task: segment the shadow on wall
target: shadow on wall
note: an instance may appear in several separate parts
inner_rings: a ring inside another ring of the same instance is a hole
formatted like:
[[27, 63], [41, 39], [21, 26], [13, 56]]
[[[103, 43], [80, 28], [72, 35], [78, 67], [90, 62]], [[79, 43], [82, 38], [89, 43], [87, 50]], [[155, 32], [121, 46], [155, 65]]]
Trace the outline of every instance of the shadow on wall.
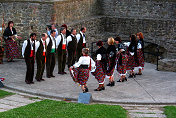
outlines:
[[[161, 59], [167, 58], [167, 50], [163, 47], [159, 46], [158, 48], [157, 45], [152, 43], [153, 44], [149, 43], [145, 43], [144, 52], [145, 50], [145, 61], [150, 63], [157, 64], [157, 55], [159, 55], [158, 59], [160, 60]], [[159, 53], [158, 51], [159, 48]]]

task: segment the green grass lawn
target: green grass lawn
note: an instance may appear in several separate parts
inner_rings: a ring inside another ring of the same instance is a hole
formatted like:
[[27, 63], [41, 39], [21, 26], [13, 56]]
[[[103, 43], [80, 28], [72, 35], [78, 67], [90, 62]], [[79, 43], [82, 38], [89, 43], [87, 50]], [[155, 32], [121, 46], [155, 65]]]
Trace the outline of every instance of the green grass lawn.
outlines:
[[89, 105], [73, 103], [67, 103], [63, 101], [62, 102], [58, 101], [48, 100], [44, 100], [39, 102], [34, 103], [21, 107], [17, 108], [4, 112], [0, 113], [0, 118], [125, 118], [127, 117], [126, 110], [124, 110], [121, 106], [113, 105], [105, 105], [101, 104]]
[[1, 98], [5, 97], [9, 95], [13, 95], [14, 93], [3, 91], [5, 90], [0, 90], [0, 98]]
[[176, 118], [176, 106], [166, 106], [163, 108], [165, 108], [164, 112], [167, 117], [168, 118]]

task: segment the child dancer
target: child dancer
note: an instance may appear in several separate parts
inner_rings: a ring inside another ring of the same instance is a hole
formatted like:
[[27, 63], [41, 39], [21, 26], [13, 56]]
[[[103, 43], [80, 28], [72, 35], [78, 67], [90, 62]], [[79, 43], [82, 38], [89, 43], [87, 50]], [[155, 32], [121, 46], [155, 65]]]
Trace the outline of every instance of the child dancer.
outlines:
[[83, 56], [80, 57], [78, 62], [74, 64], [74, 65], [70, 67], [71, 76], [72, 76], [74, 81], [79, 83], [83, 92], [83, 93], [88, 92], [88, 88], [86, 84], [88, 80], [89, 76], [89, 71], [91, 70], [91, 66], [93, 68], [95, 67], [95, 63], [91, 57], [89, 55], [88, 57], [89, 49], [90, 48], [83, 48], [82, 51]]
[[116, 59], [116, 48], [114, 44], [114, 38], [110, 37], [109, 39], [108, 37], [108, 43], [109, 47], [108, 45], [106, 56], [107, 56], [107, 68], [106, 75], [107, 73], [107, 78], [109, 78], [109, 84], [106, 85], [109, 86], [114, 86], [115, 84], [113, 78], [113, 74], [116, 63], [115, 61]]
[[115, 40], [115, 42], [117, 45], [117, 50], [116, 48], [117, 54], [116, 60], [117, 66], [117, 68], [116, 68], [119, 74], [120, 74], [120, 79], [116, 82], [124, 82], [125, 79], [127, 81], [126, 75], [126, 71], [127, 57], [126, 53], [124, 48], [125, 48], [123, 44], [122, 43], [121, 39], [118, 35], [114, 40]]
[[142, 70], [144, 67], [144, 43], [143, 38], [144, 40], [143, 34], [144, 33], [141, 32], [137, 33], [138, 44], [137, 47], [137, 52], [138, 64], [136, 65], [138, 68], [139, 72], [135, 74], [138, 75], [142, 75]]
[[105, 90], [104, 83], [106, 68], [105, 70], [106, 66], [106, 50], [103, 46], [103, 42], [102, 41], [98, 41], [97, 44], [98, 48], [99, 48], [96, 52], [97, 56], [96, 63], [96, 68], [95, 70], [91, 72], [94, 77], [95, 75], [95, 77], [97, 80], [99, 84], [99, 87], [93, 91], [98, 91]]
[[133, 33], [131, 36], [130, 34], [130, 38], [131, 42], [128, 44], [126, 45], [128, 46], [127, 51], [128, 58], [127, 65], [127, 70], [130, 70], [130, 73], [129, 78], [135, 77], [134, 70], [135, 65], [138, 63], [137, 56], [137, 44], [136, 37]]

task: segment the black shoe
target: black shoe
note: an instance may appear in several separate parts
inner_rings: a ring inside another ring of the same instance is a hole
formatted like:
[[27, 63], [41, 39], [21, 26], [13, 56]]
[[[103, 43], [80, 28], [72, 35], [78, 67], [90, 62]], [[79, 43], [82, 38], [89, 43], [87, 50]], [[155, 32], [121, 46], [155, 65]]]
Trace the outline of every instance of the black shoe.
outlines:
[[56, 77], [53, 75], [51, 75], [51, 77]]
[[127, 81], [127, 78], [125, 76], [125, 81]]
[[111, 85], [110, 81], [107, 85], [107, 86], [111, 86]]
[[136, 75], [133, 73], [132, 77], [133, 76], [135, 79]]
[[105, 87], [100, 88], [103, 90], [105, 90]]
[[86, 88], [85, 86], [85, 91], [88, 92], [89, 91], [87, 86]]
[[51, 76], [47, 76], [47, 78], [51, 78]]
[[40, 79], [42, 81], [46, 81], [44, 79]]
[[84, 93], [88, 92], [84, 89], [83, 92]]
[[115, 81], [111, 82], [111, 86], [115, 86], [115, 82], [113, 82]]
[[123, 82], [120, 78], [117, 82]]
[[94, 89], [94, 91], [101, 91], [102, 89], [102, 87], [98, 87], [97, 89]]
[[133, 75], [130, 74], [128, 78], [133, 78]]
[[137, 73], [134, 75], [142, 75], [142, 73]]
[[34, 82], [30, 82], [30, 84], [34, 84]]
[[68, 74], [65, 72], [63, 72], [63, 74]]
[[65, 73], [61, 72], [59, 72], [57, 73], [63, 75]]
[[30, 82], [28, 81], [24, 81], [27, 83], [25, 84], [30, 84]]
[[35, 79], [39, 82], [42, 80], [39, 79]]

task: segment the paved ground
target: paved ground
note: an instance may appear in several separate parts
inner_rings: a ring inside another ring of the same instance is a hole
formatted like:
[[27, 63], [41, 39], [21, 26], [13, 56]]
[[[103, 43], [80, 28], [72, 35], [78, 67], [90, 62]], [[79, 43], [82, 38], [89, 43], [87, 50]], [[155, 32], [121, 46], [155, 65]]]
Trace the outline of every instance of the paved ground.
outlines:
[[[134, 79], [128, 79], [128, 81], [123, 83], [118, 83], [116, 82], [114, 87], [106, 87], [106, 90], [98, 92], [92, 90], [94, 90], [98, 86], [97, 82], [94, 78], [93, 76], [90, 76], [88, 83], [89, 90], [92, 95], [94, 101], [110, 102], [121, 103], [176, 103], [176, 83], [176, 73], [172, 72], [168, 72], [158, 71], [155, 70], [155, 65], [147, 63], [146, 62], [144, 71], [142, 76], [138, 76]], [[43, 96], [59, 98], [66, 98], [77, 99], [78, 95], [81, 91], [80, 87], [72, 81], [72, 79], [69, 74], [63, 75], [58, 75], [57, 72], [57, 66], [56, 64], [54, 76], [55, 75], [57, 77], [53, 78], [46, 78], [45, 73], [44, 74], [44, 79], [47, 81], [42, 82], [38, 82], [34, 80], [35, 84], [31, 85], [28, 85], [24, 83], [26, 68], [26, 67], [24, 60], [20, 60], [20, 59], [10, 63], [4, 62], [5, 63], [0, 65], [0, 77], [3, 77], [7, 80], [4, 81], [4, 85], [10, 88], [18, 90], [32, 94], [43, 95]], [[115, 80], [117, 81], [119, 78], [117, 72], [115, 72]], [[106, 85], [108, 82], [108, 80], [106, 80]]]
[[33, 103], [37, 101], [39, 101], [42, 99], [36, 99], [31, 97], [19, 95], [17, 94], [14, 95], [5, 97], [5, 98], [0, 99], [0, 112], [8, 111], [8, 110], [23, 106], [25, 106], [25, 105]]

